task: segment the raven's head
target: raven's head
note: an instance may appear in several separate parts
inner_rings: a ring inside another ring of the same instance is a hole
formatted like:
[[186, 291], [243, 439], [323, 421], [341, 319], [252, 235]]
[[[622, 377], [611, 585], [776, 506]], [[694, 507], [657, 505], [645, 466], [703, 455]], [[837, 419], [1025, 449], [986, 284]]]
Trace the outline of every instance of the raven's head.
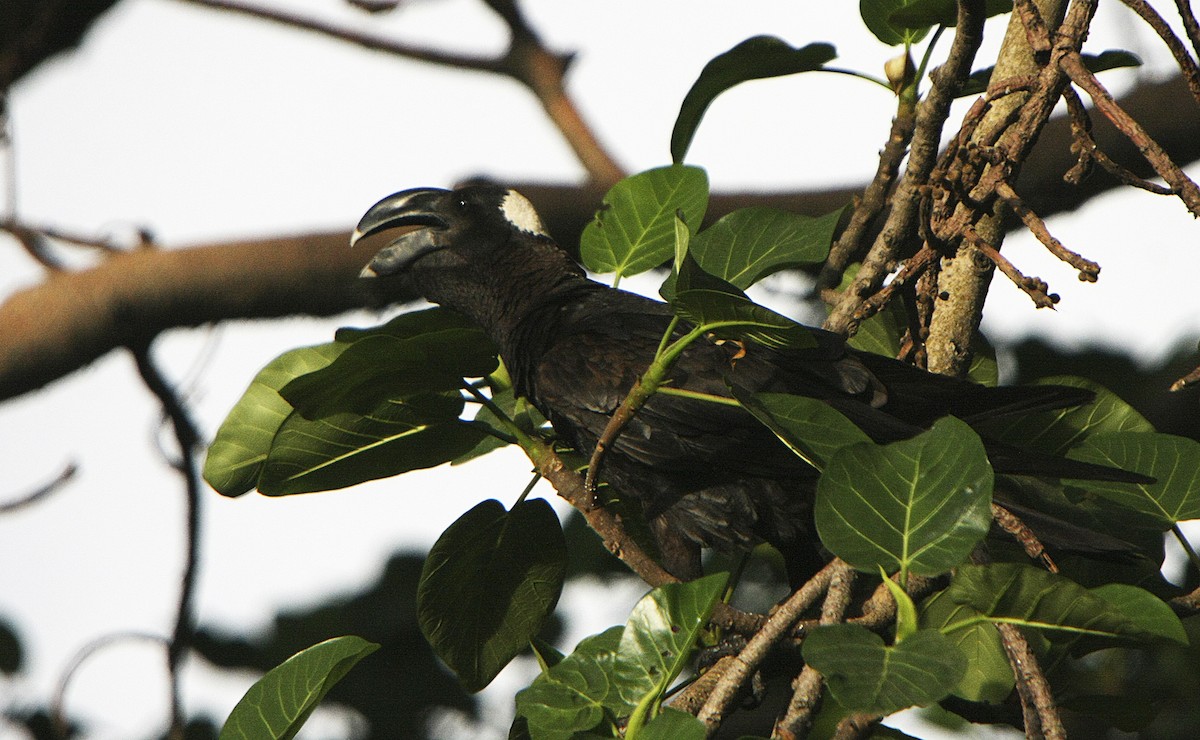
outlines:
[[541, 242], [549, 243], [550, 239], [531, 203], [518, 192], [495, 185], [472, 185], [453, 190], [419, 188], [402, 191], [386, 197], [371, 207], [360, 220], [351, 239], [352, 246], [362, 238], [393, 228], [407, 226], [419, 227], [397, 237], [380, 250], [362, 272], [362, 277], [378, 277], [404, 273], [420, 263], [422, 268], [452, 268], [469, 264], [486, 265], [501, 250], [509, 251]]

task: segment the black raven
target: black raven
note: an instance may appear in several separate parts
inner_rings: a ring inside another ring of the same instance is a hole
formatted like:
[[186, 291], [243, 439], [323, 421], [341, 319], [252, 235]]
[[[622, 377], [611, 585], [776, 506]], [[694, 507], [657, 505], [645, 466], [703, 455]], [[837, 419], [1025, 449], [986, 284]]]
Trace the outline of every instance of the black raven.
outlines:
[[[422, 188], [392, 194], [370, 208], [359, 223], [351, 242], [393, 227], [415, 227], [381, 248], [362, 273], [367, 277], [405, 274], [418, 293], [477, 322], [494, 341], [519, 393], [545, 414], [558, 436], [584, 455], [592, 450], [616, 409], [652, 359], [673, 314], [667, 304], [595, 282], [549, 236], [530, 202], [517, 192], [490, 184], [449, 190]], [[683, 578], [698, 574], [699, 545], [738, 550], [765, 539], [803, 570], [811, 569], [821, 558], [810, 518], [816, 472], [742, 407], [656, 393], [626, 426], [606, 456], [602, 477], [618, 494], [640, 501], [667, 568]], [[890, 358], [850, 349], [839, 335], [813, 329], [818, 347], [785, 354], [762, 346], [699, 340], [690, 345], [674, 367], [671, 386], [713, 396], [774, 391], [820, 398], [851, 419], [878, 443], [912, 437], [948, 413], [971, 423], [999, 414], [1080, 405], [1092, 397], [1087, 390], [1057, 386], [991, 388], [932, 374]], [[1076, 477], [1121, 477], [1123, 472], [991, 445], [988, 453], [997, 472]]]

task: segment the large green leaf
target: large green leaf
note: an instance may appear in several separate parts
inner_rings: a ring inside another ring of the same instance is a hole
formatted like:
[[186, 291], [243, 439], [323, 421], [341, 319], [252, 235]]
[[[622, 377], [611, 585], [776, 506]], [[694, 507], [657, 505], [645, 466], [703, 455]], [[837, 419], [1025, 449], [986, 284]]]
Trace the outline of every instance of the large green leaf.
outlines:
[[[516, 695], [516, 714], [526, 720], [531, 736], [540, 740], [567, 740], [594, 728], [607, 718], [611, 721], [618, 714], [626, 714], [633, 709], [620, 698], [613, 678], [615, 659], [624, 628], [618, 625], [581, 641], [572, 653], [538, 676], [531, 685]], [[615, 715], [610, 706], [617, 707]]]
[[251, 687], [231, 712], [219, 735], [220, 740], [286, 740], [293, 738], [329, 690], [361, 659], [378, 649], [379, 645], [355, 636], [344, 636], [327, 640], [298, 653], [267, 673]]
[[1063, 385], [1084, 388], [1096, 393], [1093, 402], [1082, 406], [1027, 414], [982, 422], [979, 427], [986, 436], [1021, 447], [1031, 448], [1047, 454], [1062, 454], [1091, 435], [1108, 432], [1153, 432], [1153, 428], [1147, 420], [1121, 399], [1100, 385], [1083, 378], [1071, 376], [1058, 376], [1039, 379], [1036, 384]]
[[455, 672], [463, 686], [472, 692], [482, 689], [537, 635], [559, 599], [567, 564], [566, 544], [556, 513], [543, 499], [520, 502], [509, 512], [496, 500], [485, 500], [463, 515], [440, 536], [426, 559], [417, 593], [419, 626], [439, 657]]
[[721, 338], [753, 341], [764, 346], [777, 349], [801, 349], [815, 347], [816, 341], [808, 327], [755, 303], [745, 296], [712, 289], [693, 289], [677, 293], [672, 301], [671, 306], [679, 316], [696, 325], [707, 327], [711, 333]]
[[294, 411], [279, 428], [258, 482], [259, 491], [268, 495], [284, 495], [336, 489], [417, 469], [432, 467], [453, 460], [473, 448], [488, 432], [457, 417], [463, 410], [463, 399], [458, 393], [415, 395], [401, 401], [384, 401], [364, 415], [346, 411], [310, 421]]
[[1151, 515], [1160, 522], [1164, 531], [1176, 522], [1200, 518], [1200, 443], [1190, 439], [1164, 434], [1141, 432], [1111, 432], [1092, 435], [1067, 454], [1070, 458], [1141, 473], [1156, 479], [1153, 483], [1139, 484], [1087, 481], [1088, 491], [1132, 509]]
[[913, 706], [926, 706], [948, 695], [958, 683], [966, 668], [966, 657], [945, 635], [935, 630], [919, 630], [895, 646], [886, 646], [881, 637], [858, 625], [836, 624], [818, 628], [805, 638], [802, 649], [805, 661], [824, 676], [831, 694], [845, 708], [855, 712], [885, 715]]
[[255, 488], [275, 435], [293, 409], [279, 394], [280, 389], [296, 378], [329, 365], [349, 346], [339, 341], [320, 345], [292, 350], [273, 360], [258, 373], [222, 423], [208, 450], [203, 472], [204, 478], [217, 492], [227, 496], [238, 496]]
[[826, 259], [843, 208], [817, 218], [766, 207], [749, 207], [727, 214], [691, 240], [689, 252], [704, 270], [744, 289], [772, 273], [787, 268], [821, 263]]
[[631, 613], [619, 644], [615, 674], [619, 692], [626, 701], [641, 708], [657, 703], [686, 665], [695, 647], [699, 634], [705, 627], [715, 603], [720, 596], [728, 579], [727, 574], [719, 573], [685, 583], [666, 584], [653, 590], [639, 601]]
[[[1091, 591], [1062, 576], [1019, 563], [996, 563], [984, 566], [965, 565], [957, 571], [944, 596], [953, 603], [966, 605], [990, 621], [1006, 623], [1079, 637], [1137, 640], [1165, 639], [1185, 643], [1187, 639], [1179, 620], [1165, 603], [1148, 593], [1131, 586], [1112, 584]], [[956, 625], [950, 624], [944, 629], [951, 632]], [[961, 626], [969, 626], [969, 619]]]
[[279, 393], [302, 415], [312, 419], [344, 411], [363, 413], [375, 407], [382, 401], [425, 392], [459, 389], [463, 378], [483, 377], [494, 371], [497, 365], [496, 350], [482, 330], [453, 313], [438, 308], [407, 315], [413, 325], [405, 335], [392, 331], [358, 335], [351, 346], [325, 368], [299, 377], [288, 383]]
[[980, 614], [969, 606], [952, 602], [943, 592], [938, 592], [922, 604], [919, 620], [921, 628], [942, 630], [950, 625], [958, 625], [944, 633], [967, 659], [967, 668], [951, 693], [972, 701], [1001, 702], [1009, 696], [1015, 684], [1015, 679], [999, 634], [994, 624], [979, 620]]
[[586, 268], [597, 273], [617, 273], [618, 278], [633, 275], [663, 264], [671, 259], [675, 248], [675, 219], [678, 211], [692, 232], [698, 229], [707, 208], [708, 182], [706, 173], [701, 168], [679, 165], [673, 165], [649, 170], [626, 178], [608, 190], [601, 208], [582, 233], [580, 244], [581, 258]]
[[704, 723], [690, 713], [670, 707], [664, 707], [662, 713], [649, 722], [637, 736], [639, 740], [704, 740], [707, 735], [707, 729]]
[[947, 416], [922, 435], [885, 446], [862, 444], [845, 447], [834, 454], [818, 483], [814, 515], [821, 541], [835, 554], [861, 570], [876, 572], [881, 567], [890, 572], [898, 570], [924, 575], [938, 575], [962, 563], [990, 528], [993, 474], [980, 438], [963, 421]]
[[847, 418], [824, 402], [810, 397], [778, 393], [741, 394], [735, 391], [736, 398], [746, 409], [769, 428], [796, 454], [819, 470], [823, 470], [832, 456], [843, 447], [854, 444], [871, 442], [870, 437]]
[[723, 92], [745, 81], [787, 75], [819, 69], [837, 56], [833, 46], [825, 43], [815, 43], [796, 49], [780, 39], [769, 36], [756, 36], [742, 42], [708, 62], [684, 98], [672, 132], [670, 147], [673, 162], [683, 162], [701, 120], [712, 101]]

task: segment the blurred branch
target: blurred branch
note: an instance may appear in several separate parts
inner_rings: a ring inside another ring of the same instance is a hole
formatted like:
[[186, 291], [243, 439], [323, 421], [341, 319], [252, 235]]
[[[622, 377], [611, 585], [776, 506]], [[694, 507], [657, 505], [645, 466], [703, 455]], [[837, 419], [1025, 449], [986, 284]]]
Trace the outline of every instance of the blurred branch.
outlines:
[[69, 463], [53, 480], [20, 497], [11, 500], [0, 502], [0, 514], [7, 514], [31, 505], [52, 494], [73, 478], [78, 471], [77, 466], [73, 463]]
[[239, 0], [178, 0], [186, 3], [251, 16], [406, 59], [459, 69], [505, 75], [520, 82], [535, 95], [552, 121], [567, 141], [594, 182], [606, 188], [622, 178], [625, 173], [599, 141], [566, 91], [564, 80], [573, 55], [552, 52], [543, 43], [512, 0], [484, 0], [508, 27], [510, 40], [506, 53], [496, 57], [450, 53], [359, 32], [287, 11], [244, 3]]
[[201, 480], [197, 455], [201, 445], [200, 435], [182, 401], [150, 357], [149, 345], [130, 346], [141, 379], [162, 405], [164, 416], [170, 421], [179, 449], [179, 459], [172, 462], [172, 466], [180, 473], [184, 480], [186, 499], [185, 559], [175, 623], [167, 652], [167, 663], [171, 696], [170, 740], [183, 740], [185, 723], [180, 676], [180, 665], [190, 646], [194, 630], [193, 605], [199, 554], [199, 540]]
[[104, 635], [89, 642], [77, 651], [60, 677], [51, 702], [50, 713], [55, 737], [66, 738], [72, 736], [69, 730], [70, 724], [65, 710], [67, 689], [79, 669], [93, 654], [106, 647], [120, 642], [133, 641], [144, 641], [158, 643], [169, 649], [169, 640], [163, 636], [142, 632], [127, 631]]

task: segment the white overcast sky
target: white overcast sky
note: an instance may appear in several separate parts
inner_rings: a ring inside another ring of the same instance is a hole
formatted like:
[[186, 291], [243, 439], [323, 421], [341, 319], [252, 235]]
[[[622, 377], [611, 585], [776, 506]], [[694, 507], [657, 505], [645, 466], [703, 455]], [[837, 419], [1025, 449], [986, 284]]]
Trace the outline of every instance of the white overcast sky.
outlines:
[[[124, 234], [145, 225], [170, 247], [224, 238], [350, 227], [367, 206], [391, 191], [421, 185], [443, 186], [470, 175], [557, 182], [580, 181], [584, 173], [531, 96], [514, 82], [400, 61], [275, 26], [166, 0], [125, 0], [96, 25], [79, 51], [46, 64], [12, 91], [19, 217], [76, 232]], [[172, 471], [152, 453], [159, 414], [126, 357], [118, 353], [37, 393], [0, 405], [0, 496], [15, 495], [49, 479], [69, 461], [81, 466], [77, 481], [37, 506], [0, 518], [0, 614], [21, 629], [32, 670], [20, 681], [0, 683], [0, 708], [45, 701], [72, 655], [89, 640], [117, 631], [168, 632], [182, 559], [182, 489]], [[276, 609], [359, 588], [375, 579], [388, 554], [400, 548], [426, 548], [448, 523], [504, 480], [514, 498], [526, 480], [528, 464], [515, 454], [499, 454], [454, 471], [434, 470], [336, 493], [273, 500], [251, 495], [232, 501], [206, 491], [198, 608], [200, 621], [246, 632], [264, 625]], [[667, 163], [669, 130], [683, 95], [707, 59], [752, 35], [771, 32], [796, 45], [824, 39], [839, 46], [839, 64], [876, 74], [890, 53], [857, 23], [856, 3], [535, 0], [523, 4], [550, 46], [580, 52], [569, 82], [586, 116], [623, 165], [633, 171]], [[1179, 202], [1135, 193], [1102, 197], [1081, 212], [1054, 218], [1050, 227], [1061, 239], [1105, 267], [1099, 285], [1080, 286], [1070, 269], [1044, 257], [1032, 239], [1015, 237], [1004, 248], [1019, 265], [1047, 280], [1065, 297], [1057, 312], [1034, 312], [1023, 294], [1005, 283], [993, 289], [987, 329], [1006, 339], [1034, 332], [1066, 342], [1119, 341], [1149, 360], [1200, 334], [1200, 313], [1192, 284], [1200, 233]], [[853, 183], [868, 177], [888, 128], [891, 99], [874, 86], [835, 74], [748, 83], [717, 100], [702, 126], [688, 160], [707, 167], [715, 189]], [[377, 323], [382, 317], [362, 314], [327, 322], [303, 319], [170, 333], [155, 345], [156, 356], [189, 394], [204, 432], [211, 434], [258, 368], [286, 348], [329, 340], [336, 325]], [[107, 648], [85, 665], [68, 693], [69, 708], [89, 721], [89, 738], [141, 738], [159, 733], [166, 703], [160, 654], [150, 646]], [[336, 0], [274, 3], [400, 38], [471, 52], [500, 51], [503, 27], [475, 0], [418, 1], [384, 19], [368, 17]], [[1132, 48], [1153, 63], [1143, 74], [1161, 73], [1164, 57], [1115, 5], [1104, 5], [1091, 48]], [[188, 706], [224, 715], [251, 677], [217, 678], [197, 667], [188, 685]], [[13, 244], [0, 241], [0, 297], [43, 278]], [[577, 589], [590, 604], [632, 603], [640, 592], [609, 594]], [[575, 627], [564, 646], [618, 618]], [[515, 676], [497, 694], [500, 705], [523, 677]], [[1107, 78], [1119, 87], [1133, 79], [1122, 71]]]

